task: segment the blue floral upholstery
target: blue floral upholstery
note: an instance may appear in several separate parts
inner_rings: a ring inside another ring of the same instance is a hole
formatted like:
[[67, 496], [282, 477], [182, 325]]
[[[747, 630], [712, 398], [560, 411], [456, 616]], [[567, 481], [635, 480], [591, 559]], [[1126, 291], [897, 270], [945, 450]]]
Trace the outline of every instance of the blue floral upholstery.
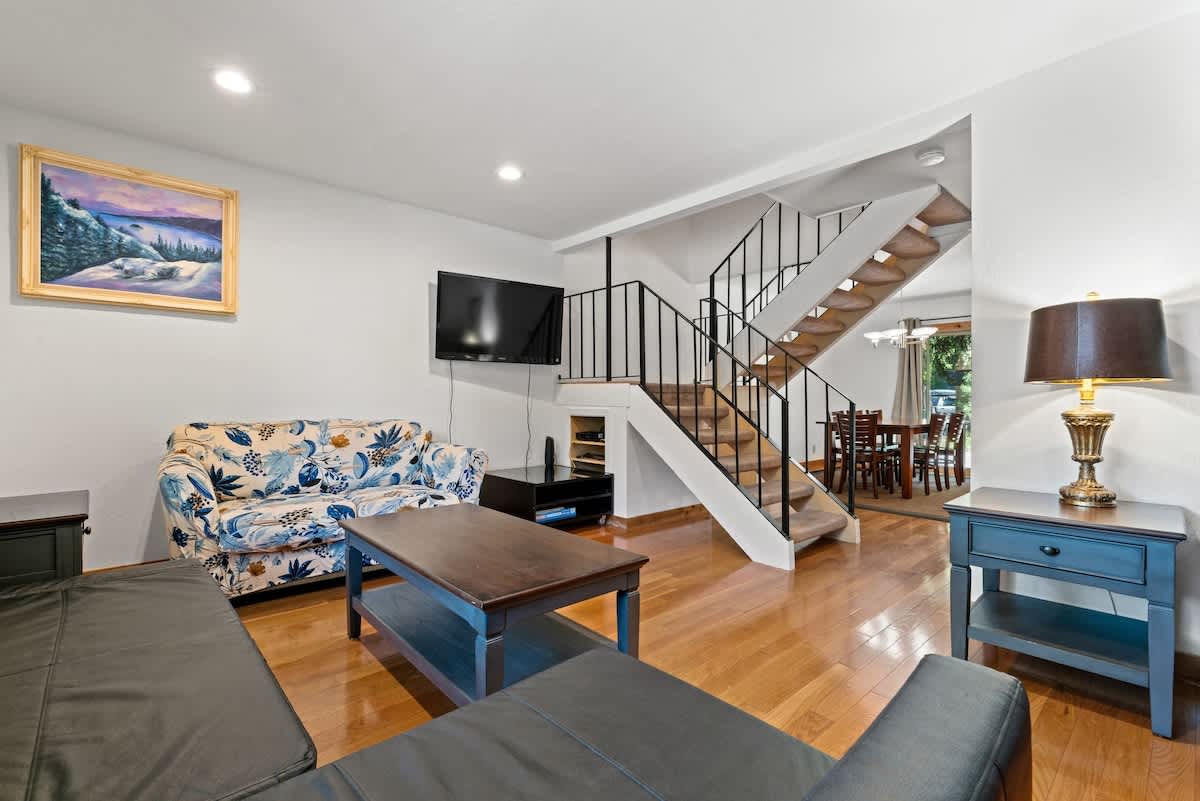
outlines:
[[344, 566], [342, 519], [477, 500], [488, 460], [485, 451], [431, 441], [432, 435], [417, 422], [398, 420], [372, 421], [332, 419], [255, 423], [190, 423], [176, 428], [168, 440], [167, 452], [160, 465], [158, 480], [172, 558], [201, 558], [227, 595], [237, 595], [303, 578], [341, 571]]

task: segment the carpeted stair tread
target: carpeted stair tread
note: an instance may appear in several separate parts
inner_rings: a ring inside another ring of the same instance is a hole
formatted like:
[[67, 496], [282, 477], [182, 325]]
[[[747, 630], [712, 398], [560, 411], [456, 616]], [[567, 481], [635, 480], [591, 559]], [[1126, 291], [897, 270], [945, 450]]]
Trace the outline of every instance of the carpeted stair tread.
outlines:
[[[766, 480], [761, 483], [761, 506], [766, 507], [780, 504], [784, 498], [782, 481], [778, 479]], [[796, 478], [798, 479], [789, 479], [789, 494], [792, 504], [807, 499], [813, 495], [814, 487], [808, 480]], [[759, 482], [753, 482], [742, 486], [742, 490], [754, 503], [759, 504]]]

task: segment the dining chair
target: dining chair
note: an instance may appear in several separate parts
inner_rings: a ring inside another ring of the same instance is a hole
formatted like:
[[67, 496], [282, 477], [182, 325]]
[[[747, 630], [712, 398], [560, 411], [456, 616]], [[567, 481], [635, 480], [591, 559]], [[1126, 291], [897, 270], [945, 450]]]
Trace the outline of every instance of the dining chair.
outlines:
[[914, 476], [923, 478], [926, 496], [930, 494], [930, 474], [932, 471], [938, 492], [943, 490], [942, 480], [938, 470], [938, 456], [940, 452], [940, 444], [946, 429], [947, 418], [945, 414], [937, 413], [931, 413], [928, 428], [925, 434], [926, 439], [924, 443], [915, 445], [913, 449], [913, 464]]
[[951, 467], [953, 466], [956, 485], [961, 486], [962, 482], [960, 478], [962, 466], [957, 464], [958, 455], [961, 442], [965, 435], [966, 427], [966, 419], [964, 413], [956, 412], [950, 415], [946, 428], [944, 443], [940, 449], [938, 459], [943, 469], [943, 479], [945, 486], [949, 489]]
[[[837, 412], [834, 417], [843, 455], [841, 476], [837, 492], [841, 493], [845, 488], [848, 473], [852, 482], [858, 480], [860, 469], [864, 490], [869, 476], [873, 497], [878, 498], [878, 476], [883, 475], [887, 477], [886, 484], [890, 492], [894, 492], [894, 483], [892, 479], [892, 463], [896, 453], [877, 448], [878, 421], [875, 415], [868, 412], [854, 414], [854, 431], [851, 437], [851, 418], [847, 412]], [[854, 454], [853, 465], [849, 457], [849, 445], [853, 440]]]

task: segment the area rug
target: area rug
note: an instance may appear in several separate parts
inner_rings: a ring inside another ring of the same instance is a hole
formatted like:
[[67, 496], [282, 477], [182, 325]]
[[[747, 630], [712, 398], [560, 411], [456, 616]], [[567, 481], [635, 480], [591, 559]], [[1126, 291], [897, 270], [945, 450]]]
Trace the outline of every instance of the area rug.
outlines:
[[[949, 517], [942, 507], [944, 503], [965, 494], [970, 491], [970, 478], [969, 473], [961, 486], [955, 485], [951, 475], [950, 487], [939, 492], [931, 479], [929, 496], [925, 495], [923, 481], [913, 480], [913, 498], [906, 500], [901, 497], [899, 485], [895, 486], [895, 494], [889, 494], [885, 486], [880, 486], [878, 499], [873, 497], [870, 489], [863, 490], [861, 486], [856, 487], [855, 502], [857, 508], [936, 520], [948, 521]], [[847, 492], [837, 493], [843, 501], [847, 501]]]

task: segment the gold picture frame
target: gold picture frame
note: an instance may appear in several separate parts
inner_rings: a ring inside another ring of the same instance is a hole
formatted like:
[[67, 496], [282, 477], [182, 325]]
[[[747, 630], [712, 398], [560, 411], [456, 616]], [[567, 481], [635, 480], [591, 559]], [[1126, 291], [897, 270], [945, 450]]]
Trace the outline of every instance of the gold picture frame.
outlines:
[[236, 191], [23, 143], [20, 147], [19, 291], [21, 295], [71, 301], [219, 314], [237, 313], [238, 195]]

